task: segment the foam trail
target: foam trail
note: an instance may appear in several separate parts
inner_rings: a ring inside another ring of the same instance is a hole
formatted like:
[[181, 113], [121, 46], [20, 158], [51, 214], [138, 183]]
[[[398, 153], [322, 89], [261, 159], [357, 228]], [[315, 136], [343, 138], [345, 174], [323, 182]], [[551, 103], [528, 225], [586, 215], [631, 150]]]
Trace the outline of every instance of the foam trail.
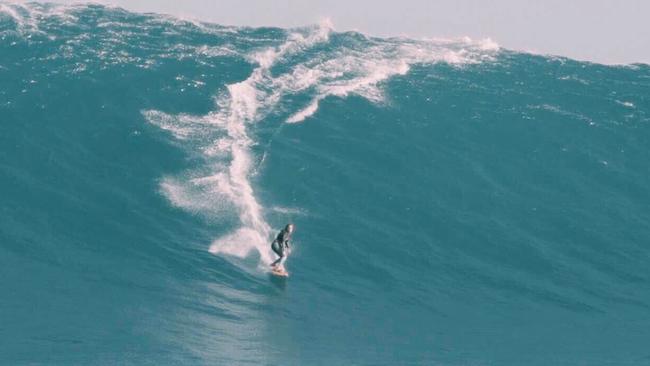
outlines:
[[263, 218], [261, 206], [257, 201], [248, 176], [252, 165], [250, 148], [253, 141], [247, 136], [246, 123], [254, 121], [258, 110], [257, 91], [254, 84], [261, 78], [262, 68], [257, 68], [247, 80], [228, 86], [229, 98], [229, 104], [225, 110], [225, 115], [215, 114], [214, 118], [218, 120], [225, 119], [227, 136], [216, 143], [217, 149], [229, 151], [231, 156], [231, 160], [226, 173], [220, 173], [216, 175], [218, 191], [225, 196], [237, 207], [241, 228], [214, 241], [210, 248], [210, 252], [217, 254], [221, 253], [238, 257], [244, 257], [257, 250], [263, 263], [270, 263], [270, 254], [265, 246], [270, 232], [269, 226]]
[[230, 101], [226, 109], [226, 116], [216, 115], [216, 119], [227, 119], [226, 127], [228, 139], [219, 141], [216, 145], [224, 147], [224, 141], [227, 142], [225, 148], [231, 152], [232, 159], [228, 169], [228, 174], [218, 174], [220, 191], [226, 194], [238, 208], [241, 227], [233, 232], [215, 240], [210, 247], [210, 252], [216, 254], [220, 253], [240, 257], [248, 256], [252, 252], [259, 253], [262, 264], [270, 264], [272, 256], [268, 243], [272, 231], [263, 216], [263, 209], [256, 199], [249, 177], [253, 165], [251, 149], [253, 142], [247, 134], [247, 123], [255, 122], [262, 117], [259, 110], [274, 106], [281, 96], [282, 90], [270, 92], [264, 87], [272, 77], [269, 70], [280, 57], [300, 51], [304, 48], [328, 39], [331, 27], [327, 23], [305, 37], [299, 33], [292, 33], [287, 42], [276, 48], [270, 48], [253, 54], [252, 58], [259, 65], [245, 81], [228, 86]]

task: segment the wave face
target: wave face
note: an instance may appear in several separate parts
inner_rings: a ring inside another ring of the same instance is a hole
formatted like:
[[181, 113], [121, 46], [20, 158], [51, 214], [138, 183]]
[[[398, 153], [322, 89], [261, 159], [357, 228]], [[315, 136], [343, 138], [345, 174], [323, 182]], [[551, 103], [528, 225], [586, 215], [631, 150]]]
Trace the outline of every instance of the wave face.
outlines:
[[[647, 341], [650, 337], [650, 148], [650, 66], [640, 65], [614, 67], [507, 51], [490, 41], [378, 39], [353, 32], [339, 33], [328, 23], [297, 29], [227, 27], [94, 5], [72, 6], [0, 4], [0, 310], [0, 357], [5, 364], [506, 365], [637, 365], [650, 363]], [[269, 276], [270, 240], [287, 221], [296, 223], [294, 250], [286, 265], [292, 276], [284, 282]]]

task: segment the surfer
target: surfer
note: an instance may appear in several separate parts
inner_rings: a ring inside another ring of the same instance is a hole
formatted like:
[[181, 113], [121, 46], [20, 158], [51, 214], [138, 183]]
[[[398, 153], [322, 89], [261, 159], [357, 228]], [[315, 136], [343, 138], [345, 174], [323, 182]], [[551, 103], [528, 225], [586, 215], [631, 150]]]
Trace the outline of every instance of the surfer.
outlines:
[[283, 269], [285, 261], [289, 253], [290, 243], [291, 236], [294, 230], [294, 225], [289, 222], [278, 234], [275, 239], [272, 243], [271, 247], [274, 252], [280, 257], [274, 262], [270, 265], [275, 269]]

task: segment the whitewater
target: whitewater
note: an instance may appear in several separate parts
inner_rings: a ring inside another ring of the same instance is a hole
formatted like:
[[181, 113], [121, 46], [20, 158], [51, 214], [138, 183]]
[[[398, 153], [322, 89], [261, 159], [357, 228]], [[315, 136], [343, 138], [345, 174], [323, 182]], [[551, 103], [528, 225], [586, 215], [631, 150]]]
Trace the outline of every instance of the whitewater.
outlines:
[[[1, 4], [0, 9], [0, 209], [0, 364], [24, 364], [513, 365], [642, 365], [650, 362], [649, 339], [650, 181], [650, 66], [642, 64], [611, 66], [506, 50], [490, 39], [441, 39], [377, 38], [357, 32], [339, 32], [330, 21], [294, 29], [232, 27], [99, 5]], [[288, 221], [297, 224], [287, 280], [270, 276], [271, 240]]]

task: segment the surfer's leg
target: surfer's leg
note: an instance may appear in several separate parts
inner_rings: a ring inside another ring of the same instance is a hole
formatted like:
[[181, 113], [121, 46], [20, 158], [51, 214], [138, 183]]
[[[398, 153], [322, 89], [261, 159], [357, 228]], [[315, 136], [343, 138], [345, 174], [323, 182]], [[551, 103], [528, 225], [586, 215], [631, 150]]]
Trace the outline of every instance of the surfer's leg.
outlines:
[[284, 269], [284, 263], [286, 260], [287, 256], [285, 255], [281, 255], [276, 261], [271, 264], [271, 265], [273, 268], [277, 268]]
[[271, 249], [272, 247], [273, 252], [277, 254], [280, 257], [270, 265], [272, 266], [270, 267], [274, 267], [279, 263], [280, 263], [283, 257], [283, 252], [280, 247], [276, 239], [272, 244]]
[[271, 267], [274, 267], [278, 265], [278, 263], [281, 263], [283, 258], [285, 258], [281, 256], [280, 258], [279, 258], [271, 264]]
[[284, 251], [280, 251], [275, 253], [279, 255], [279, 258], [270, 265], [273, 267], [275, 267], [279, 265], [282, 266], [286, 257], [284, 254]]
[[274, 253], [275, 252], [278, 256], [282, 256], [282, 251], [279, 244], [277, 240], [274, 240], [272, 243], [271, 247]]

